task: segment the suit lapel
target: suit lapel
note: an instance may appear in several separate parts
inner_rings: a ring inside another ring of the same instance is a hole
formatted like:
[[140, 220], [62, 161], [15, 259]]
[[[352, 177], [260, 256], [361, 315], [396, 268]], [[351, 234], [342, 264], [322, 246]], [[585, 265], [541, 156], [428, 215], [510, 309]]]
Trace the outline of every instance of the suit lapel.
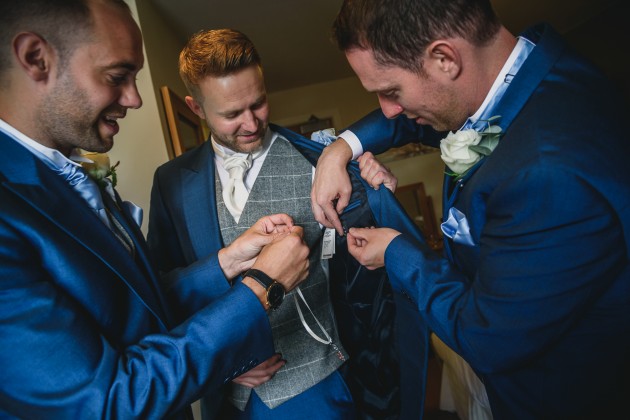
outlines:
[[[509, 128], [524, 106], [558, 59], [565, 47], [559, 36], [547, 25], [542, 24], [530, 29], [522, 35], [537, 44], [525, 61], [496, 107], [494, 115], [500, 115], [501, 119], [498, 123], [504, 133], [498, 147], [509, 137]], [[486, 158], [484, 158], [468, 171], [463, 178], [454, 183], [449, 175], [445, 175], [443, 187], [443, 220], [447, 219], [449, 209], [454, 206], [464, 185], [481, 166]], [[455, 263], [450, 239], [445, 237], [444, 244], [445, 252], [450, 261]]]
[[88, 250], [127, 284], [141, 300], [145, 306], [161, 320], [165, 319], [156, 299], [154, 291], [150, 290], [144, 274], [125, 249], [79, 195], [58, 176], [21, 145], [0, 133], [1, 148], [0, 165], [6, 178], [2, 183], [5, 187], [36, 210], [43, 216]]
[[536, 46], [525, 61], [496, 107], [495, 115], [501, 115], [501, 119], [498, 124], [506, 134], [510, 125], [556, 62], [566, 47], [559, 36], [547, 25], [538, 25], [525, 32], [522, 36], [534, 42]]
[[116, 191], [116, 202], [106, 193], [102, 193], [104, 202], [110, 213], [118, 222], [127, 233], [132, 240], [135, 250], [135, 263], [141, 270], [144, 275], [138, 281], [134, 281], [135, 277], [129, 280], [123, 278], [129, 287], [137, 291], [146, 303], [148, 309], [159, 319], [169, 321], [168, 317], [167, 304], [164, 300], [162, 294], [159, 289], [159, 281], [153, 268], [142, 232], [134, 221], [132, 217], [125, 209], [120, 198]]
[[204, 148], [203, 153], [198, 154], [199, 157], [188, 166], [180, 169], [180, 188], [181, 194], [180, 198], [185, 218], [186, 230], [190, 235], [190, 241], [195, 255], [193, 260], [197, 260], [219, 250], [222, 246], [222, 241], [218, 227], [219, 223], [216, 206], [215, 168], [214, 155], [210, 140], [200, 146]]

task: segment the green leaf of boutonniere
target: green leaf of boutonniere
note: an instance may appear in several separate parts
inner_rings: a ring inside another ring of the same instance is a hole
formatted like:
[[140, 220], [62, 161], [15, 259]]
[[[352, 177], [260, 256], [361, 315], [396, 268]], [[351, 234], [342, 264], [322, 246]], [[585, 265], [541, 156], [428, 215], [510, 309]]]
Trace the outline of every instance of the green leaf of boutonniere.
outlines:
[[81, 164], [83, 168], [91, 178], [95, 180], [99, 186], [105, 188], [109, 182], [113, 188], [117, 185], [117, 180], [116, 167], [121, 163], [117, 161], [114, 165], [110, 165], [110, 161], [107, 154], [91, 153], [87, 153], [82, 155], [87, 161], [82, 161]]

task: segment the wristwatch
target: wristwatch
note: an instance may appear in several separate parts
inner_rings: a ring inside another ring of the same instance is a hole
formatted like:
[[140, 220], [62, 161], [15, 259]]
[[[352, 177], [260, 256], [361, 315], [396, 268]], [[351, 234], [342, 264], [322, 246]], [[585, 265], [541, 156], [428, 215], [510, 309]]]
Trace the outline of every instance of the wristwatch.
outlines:
[[266, 298], [267, 300], [266, 305], [274, 310], [278, 308], [282, 302], [285, 296], [285, 290], [283, 286], [263, 272], [256, 269], [249, 269], [244, 275], [244, 277], [250, 277], [256, 281], [266, 289]]

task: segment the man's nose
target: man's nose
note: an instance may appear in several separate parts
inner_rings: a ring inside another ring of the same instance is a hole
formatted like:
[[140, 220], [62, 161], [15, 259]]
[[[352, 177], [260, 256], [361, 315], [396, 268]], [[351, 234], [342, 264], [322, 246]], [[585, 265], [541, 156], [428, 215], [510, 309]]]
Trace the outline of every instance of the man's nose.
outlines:
[[389, 99], [385, 98], [379, 96], [379, 103], [384, 115], [390, 119], [395, 118], [403, 112], [403, 108], [396, 102]]

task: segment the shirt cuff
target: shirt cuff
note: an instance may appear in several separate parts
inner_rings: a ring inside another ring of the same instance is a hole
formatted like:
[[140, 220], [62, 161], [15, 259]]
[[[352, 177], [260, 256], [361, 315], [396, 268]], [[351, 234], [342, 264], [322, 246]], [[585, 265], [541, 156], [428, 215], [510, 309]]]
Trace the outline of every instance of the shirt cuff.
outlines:
[[341, 137], [348, 145], [351, 149], [353, 154], [352, 159], [354, 160], [363, 154], [363, 149], [360, 140], [351, 130], [347, 130], [343, 132], [337, 137]]

